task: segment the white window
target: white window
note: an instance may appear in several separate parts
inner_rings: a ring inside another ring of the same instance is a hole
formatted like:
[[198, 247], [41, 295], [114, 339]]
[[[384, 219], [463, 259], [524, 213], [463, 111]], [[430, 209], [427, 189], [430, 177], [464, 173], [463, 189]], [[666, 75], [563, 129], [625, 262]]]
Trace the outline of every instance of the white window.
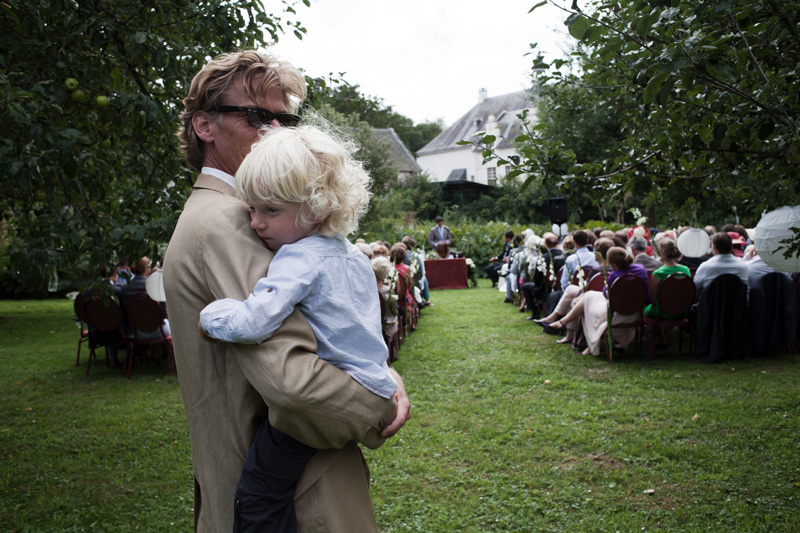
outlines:
[[496, 171], [496, 167], [490, 167], [488, 168], [487, 169], [487, 176], [488, 184], [491, 185], [495, 185], [497, 180]]

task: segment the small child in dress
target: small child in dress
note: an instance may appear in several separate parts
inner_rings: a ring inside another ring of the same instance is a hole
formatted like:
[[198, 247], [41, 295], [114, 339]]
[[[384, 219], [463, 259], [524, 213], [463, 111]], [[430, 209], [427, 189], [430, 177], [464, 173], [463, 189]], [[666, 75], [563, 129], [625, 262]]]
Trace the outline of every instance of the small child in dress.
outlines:
[[[200, 314], [201, 336], [222, 341], [253, 344], [265, 342], [297, 307], [307, 319], [317, 339], [319, 357], [341, 369], [370, 391], [390, 401], [397, 386], [387, 366], [388, 350], [382, 335], [380, 302], [369, 258], [344, 238], [357, 228], [359, 219], [367, 209], [369, 177], [352, 155], [353, 148], [339, 143], [327, 133], [313, 126], [271, 129], [254, 145], [236, 173], [237, 195], [250, 206], [251, 226], [274, 254], [267, 276], [259, 280], [252, 293], [245, 301], [222, 299], [209, 304]], [[299, 477], [316, 450], [271, 427], [266, 417], [257, 431], [237, 487], [235, 516], [240, 531], [296, 531], [294, 495]]]

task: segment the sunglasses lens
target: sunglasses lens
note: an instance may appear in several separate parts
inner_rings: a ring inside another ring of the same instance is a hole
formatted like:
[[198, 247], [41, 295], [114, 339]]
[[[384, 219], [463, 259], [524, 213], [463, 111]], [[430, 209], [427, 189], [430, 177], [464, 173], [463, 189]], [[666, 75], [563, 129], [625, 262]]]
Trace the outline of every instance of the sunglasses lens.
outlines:
[[277, 116], [278, 119], [281, 125], [287, 127], [294, 127], [298, 125], [300, 121], [300, 117], [296, 115], [292, 114], [282, 114]]
[[264, 110], [254, 109], [249, 109], [247, 112], [247, 121], [250, 126], [257, 129], [269, 125], [273, 117], [270, 113]]
[[283, 127], [293, 127], [298, 125], [300, 121], [300, 117], [296, 115], [287, 113], [275, 114], [267, 110], [259, 109], [249, 109], [247, 113], [247, 121], [250, 126], [257, 129], [269, 126], [273, 120], [277, 120]]

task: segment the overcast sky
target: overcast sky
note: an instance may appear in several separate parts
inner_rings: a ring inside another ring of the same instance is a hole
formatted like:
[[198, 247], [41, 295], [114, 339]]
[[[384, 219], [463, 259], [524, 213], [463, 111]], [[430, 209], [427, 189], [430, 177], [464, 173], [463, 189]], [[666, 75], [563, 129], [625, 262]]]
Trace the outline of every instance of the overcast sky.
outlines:
[[[563, 24], [566, 14], [553, 6], [542, 6], [529, 15], [528, 10], [540, 0], [311, 0], [311, 6], [297, 5], [298, 18], [308, 31], [302, 42], [290, 34], [283, 37], [272, 51], [313, 76], [344, 73], [344, 79], [354, 85], [359, 85], [363, 94], [380, 98], [396, 112], [409, 117], [416, 123], [443, 118], [447, 127], [477, 103], [479, 88], [486, 88], [490, 97], [525, 89], [529, 86], [531, 56], [524, 56], [534, 41], [550, 58], [561, 56], [569, 37]], [[267, 7], [275, 0], [264, 0]]]

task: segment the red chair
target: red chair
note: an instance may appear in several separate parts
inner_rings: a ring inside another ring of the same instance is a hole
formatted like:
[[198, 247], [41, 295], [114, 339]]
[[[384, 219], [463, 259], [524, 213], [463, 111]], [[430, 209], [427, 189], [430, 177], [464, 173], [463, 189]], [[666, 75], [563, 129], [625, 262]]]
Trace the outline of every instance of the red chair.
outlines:
[[[128, 352], [125, 362], [129, 381], [131, 378], [132, 366], [135, 346], [140, 345], [148, 347], [159, 344], [165, 345], [168, 354], [167, 373], [171, 373], [175, 365], [172, 341], [171, 335], [166, 335], [163, 329], [165, 316], [160, 304], [152, 299], [145, 293], [137, 293], [128, 302], [126, 308], [127, 321], [134, 330], [134, 336], [130, 340]], [[151, 332], [159, 330], [160, 336], [153, 338], [141, 337], [141, 332]]]
[[[583, 276], [584, 284], [582, 288], [585, 289], [588, 283], [590, 274], [593, 267], [580, 267], [583, 272]], [[579, 274], [580, 271], [576, 271], [572, 278], [572, 284], [576, 285], [580, 285]]]
[[[76, 368], [79, 364], [82, 343], [83, 343], [89, 340], [89, 323], [88, 316], [85, 310], [84, 303], [84, 293], [82, 290], [76, 297], [74, 301], [74, 311], [78, 320], [79, 326], [80, 328], [77, 350]], [[84, 324], [86, 325], [86, 329], [84, 329]]]
[[654, 318], [644, 317], [644, 323], [649, 329], [649, 355], [651, 360], [655, 359], [655, 339], [657, 328], [662, 328], [666, 331], [673, 326], [679, 328], [679, 351], [682, 351], [682, 332], [688, 329], [690, 337], [690, 348], [694, 348], [694, 335], [688, 315], [689, 310], [697, 299], [696, 288], [692, 278], [682, 273], [674, 273], [667, 276], [663, 281], [658, 284], [653, 300], [657, 305], [661, 313], [673, 316], [679, 316], [679, 318]]
[[108, 345], [125, 345], [127, 352], [128, 342], [122, 330], [123, 315], [120, 307], [115, 298], [100, 294], [94, 294], [85, 304], [84, 308], [90, 325], [89, 332], [89, 339], [90, 353], [86, 371], [88, 376], [92, 361], [96, 357], [95, 348], [101, 346], [106, 347], [106, 362], [109, 367]]
[[597, 291], [602, 292], [606, 282], [606, 278], [602, 272], [597, 272], [589, 281], [586, 290], [589, 291]]
[[[563, 270], [566, 268], [563, 264], [559, 269], [556, 275], [556, 279], [550, 287], [553, 290], [562, 290], [561, 284], [560, 282], [563, 272]], [[550, 282], [547, 283], [550, 284]]]
[[623, 315], [639, 315], [635, 321], [613, 325], [609, 324], [609, 329], [606, 333], [606, 346], [608, 361], [611, 362], [613, 328], [635, 328], [637, 352], [639, 347], [641, 328], [645, 326], [642, 315], [647, 299], [647, 286], [640, 278], [633, 274], [629, 273], [616, 279], [607, 292], [609, 307], [612, 313]]

